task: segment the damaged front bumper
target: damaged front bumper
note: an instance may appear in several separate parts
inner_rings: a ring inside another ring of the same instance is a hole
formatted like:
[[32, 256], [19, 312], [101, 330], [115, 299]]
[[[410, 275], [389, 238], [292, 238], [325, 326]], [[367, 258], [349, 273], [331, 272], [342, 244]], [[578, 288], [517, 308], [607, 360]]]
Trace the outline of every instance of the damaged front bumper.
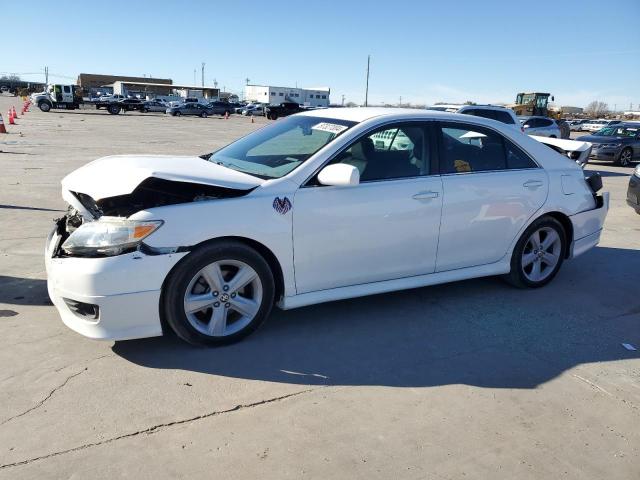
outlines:
[[187, 252], [148, 255], [140, 251], [109, 257], [84, 258], [59, 256], [59, 248], [62, 238], [57, 226], [48, 237], [45, 253], [48, 292], [64, 323], [73, 330], [90, 338], [104, 340], [122, 340], [163, 335], [160, 317], [160, 297], [162, 285], [168, 273]]

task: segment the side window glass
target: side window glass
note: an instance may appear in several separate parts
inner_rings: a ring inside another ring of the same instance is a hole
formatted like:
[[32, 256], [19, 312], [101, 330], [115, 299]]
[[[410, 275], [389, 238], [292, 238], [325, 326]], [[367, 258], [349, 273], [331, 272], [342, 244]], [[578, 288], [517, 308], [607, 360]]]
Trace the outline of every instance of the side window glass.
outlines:
[[387, 127], [359, 139], [336, 157], [331, 163], [346, 163], [354, 166], [359, 170], [361, 182], [413, 177], [429, 174], [430, 166], [428, 138], [426, 127], [422, 124]]
[[494, 112], [490, 110], [485, 110], [479, 109], [481, 110], [477, 110], [476, 116], [477, 116], [490, 119], [495, 119], [495, 117], [493, 114]]
[[497, 170], [502, 170], [506, 168], [506, 160], [502, 137], [496, 133], [484, 128], [469, 125], [445, 124], [441, 129], [442, 146], [441, 159], [441, 169], [443, 173], [462, 173]]
[[505, 112], [498, 111], [494, 111], [495, 117], [496, 115], [496, 120], [506, 124], [510, 124], [512, 125], [515, 123], [512, 117], [509, 113]]
[[505, 140], [505, 148], [507, 159], [507, 169], [519, 169], [538, 168], [534, 161], [522, 151], [519, 147], [515, 146], [511, 141]]

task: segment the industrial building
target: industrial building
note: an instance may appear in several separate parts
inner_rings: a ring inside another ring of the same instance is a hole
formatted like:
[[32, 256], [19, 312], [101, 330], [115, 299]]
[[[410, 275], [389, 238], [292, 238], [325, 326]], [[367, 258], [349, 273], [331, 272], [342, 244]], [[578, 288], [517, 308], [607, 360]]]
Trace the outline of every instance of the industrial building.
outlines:
[[127, 82], [147, 82], [157, 84], [171, 85], [173, 83], [172, 79], [168, 79], [147, 77], [123, 76], [83, 73], [82, 73], [78, 75], [77, 85], [88, 92], [92, 88], [98, 88], [113, 84], [113, 83], [118, 81]]
[[330, 88], [326, 87], [310, 88], [283, 87], [247, 84], [245, 88], [244, 100], [268, 104], [279, 104], [283, 102], [295, 102], [302, 105], [317, 107], [329, 107]]

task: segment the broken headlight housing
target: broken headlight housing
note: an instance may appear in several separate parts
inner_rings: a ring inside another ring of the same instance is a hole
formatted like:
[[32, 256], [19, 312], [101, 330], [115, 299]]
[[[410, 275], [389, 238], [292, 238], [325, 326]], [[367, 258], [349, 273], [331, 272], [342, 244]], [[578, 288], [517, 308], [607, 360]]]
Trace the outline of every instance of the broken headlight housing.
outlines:
[[164, 223], [160, 221], [139, 221], [116, 218], [103, 217], [96, 221], [84, 223], [70, 235], [61, 247], [64, 252], [71, 255], [86, 256], [113, 256], [134, 249], [148, 236], [159, 228]]

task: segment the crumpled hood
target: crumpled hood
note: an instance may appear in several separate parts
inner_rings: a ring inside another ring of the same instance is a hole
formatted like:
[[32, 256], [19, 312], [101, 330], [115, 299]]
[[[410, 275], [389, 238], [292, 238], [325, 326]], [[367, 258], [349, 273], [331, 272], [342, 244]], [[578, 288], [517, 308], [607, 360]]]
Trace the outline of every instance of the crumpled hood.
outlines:
[[251, 189], [262, 184], [264, 180], [241, 172], [235, 171], [197, 157], [186, 156], [119, 155], [104, 157], [91, 162], [74, 171], [62, 179], [62, 186], [64, 190], [87, 194], [97, 201], [101, 199], [132, 193], [146, 178], [153, 177], [173, 181], [194, 183], [243, 190]]

